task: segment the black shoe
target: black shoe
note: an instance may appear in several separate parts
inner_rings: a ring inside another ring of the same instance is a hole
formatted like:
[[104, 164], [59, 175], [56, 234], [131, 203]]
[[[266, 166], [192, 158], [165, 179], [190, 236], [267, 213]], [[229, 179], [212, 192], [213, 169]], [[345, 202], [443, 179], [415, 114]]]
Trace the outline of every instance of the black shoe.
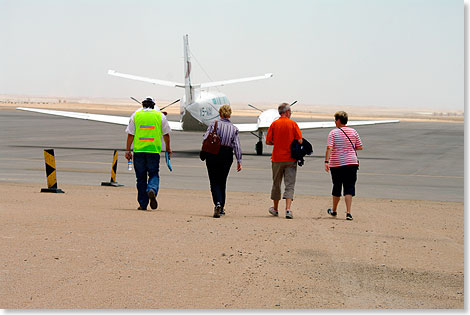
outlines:
[[150, 205], [151, 209], [157, 209], [158, 205], [158, 203], [156, 199], [155, 192], [153, 190], [149, 190], [148, 195], [150, 201]]
[[328, 209], [327, 212], [329, 214], [334, 217], [337, 216], [337, 212], [333, 211], [332, 209]]
[[346, 216], [346, 220], [353, 220], [353, 218], [351, 214], [349, 213], [347, 213]]
[[219, 214], [221, 216], [225, 216], [225, 212], [223, 208], [222, 208]]
[[222, 209], [221, 205], [219, 204], [217, 204], [214, 209], [214, 213], [213, 216], [214, 218], [218, 218], [220, 217], [220, 213]]
[[147, 209], [140, 206], [136, 209], [139, 210], [145, 210], [143, 211], [147, 210]]

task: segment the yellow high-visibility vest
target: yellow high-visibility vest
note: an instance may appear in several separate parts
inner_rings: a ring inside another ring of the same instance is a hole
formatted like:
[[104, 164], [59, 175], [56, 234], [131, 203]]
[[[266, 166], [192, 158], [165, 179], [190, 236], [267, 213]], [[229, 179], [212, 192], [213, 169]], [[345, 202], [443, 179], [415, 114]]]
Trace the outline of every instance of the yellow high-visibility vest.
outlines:
[[134, 119], [135, 127], [135, 133], [133, 143], [133, 152], [160, 153], [162, 148], [161, 135], [161, 112], [154, 110], [142, 110], [135, 113]]

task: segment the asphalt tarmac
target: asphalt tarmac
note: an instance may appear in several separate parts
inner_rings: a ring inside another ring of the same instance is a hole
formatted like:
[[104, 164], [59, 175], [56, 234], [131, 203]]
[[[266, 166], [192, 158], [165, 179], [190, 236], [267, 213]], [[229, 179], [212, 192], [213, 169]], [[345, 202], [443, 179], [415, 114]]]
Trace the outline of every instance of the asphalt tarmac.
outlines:
[[[464, 123], [418, 122], [401, 122], [396, 124], [356, 127], [364, 145], [364, 150], [359, 152], [360, 166], [355, 195], [362, 197], [413, 200], [464, 201]], [[102, 182], [110, 181], [114, 149], [119, 151], [119, 156], [116, 181], [126, 186], [135, 186], [135, 176], [133, 171], [128, 171], [124, 154], [126, 135], [124, 126], [5, 109], [0, 111], [0, 182], [38, 183], [38, 189], [47, 187], [46, 180], [43, 150], [53, 148], [55, 152], [58, 186], [65, 184], [93, 185], [100, 186]], [[171, 137], [173, 173], [161, 161], [161, 187], [166, 188], [199, 190], [210, 198], [209, 185], [205, 163], [199, 160], [199, 151], [202, 140], [202, 132], [172, 132]], [[264, 146], [264, 156], [257, 156], [254, 148], [257, 138], [250, 134], [240, 134], [243, 156], [243, 170], [238, 174], [234, 163], [228, 181], [228, 191], [269, 193], [271, 189], [271, 166], [270, 157], [271, 147]], [[323, 165], [327, 136], [331, 129], [303, 130], [303, 135], [314, 147], [314, 155], [306, 157], [305, 165], [298, 168], [296, 187], [296, 194], [329, 196], [332, 188], [330, 175], [324, 171]], [[257, 117], [233, 116], [232, 121], [236, 123], [255, 122]], [[169, 120], [179, 120], [176, 116], [169, 115]]]

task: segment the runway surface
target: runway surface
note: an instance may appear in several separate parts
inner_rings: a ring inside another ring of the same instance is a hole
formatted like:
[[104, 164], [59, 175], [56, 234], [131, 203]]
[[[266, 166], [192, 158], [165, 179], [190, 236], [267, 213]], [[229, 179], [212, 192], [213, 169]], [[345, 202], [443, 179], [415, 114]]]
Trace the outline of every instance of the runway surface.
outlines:
[[[464, 202], [464, 123], [418, 122], [402, 122], [397, 124], [356, 127], [364, 144], [364, 150], [359, 152], [360, 166], [356, 190], [357, 196], [392, 199], [455, 201]], [[124, 126], [5, 109], [0, 111], [0, 143], [1, 147], [0, 164], [0, 181], [38, 183], [38, 189], [46, 187], [46, 181], [43, 149], [55, 148], [58, 187], [62, 184], [97, 185], [110, 180], [113, 155], [113, 150], [120, 150], [117, 174], [117, 182], [126, 186], [135, 186], [135, 174], [127, 170], [127, 162], [124, 157], [126, 135]], [[199, 151], [202, 140], [202, 132], [172, 132], [171, 137], [173, 172], [169, 172], [165, 165], [161, 164], [161, 187], [201, 190], [205, 193], [210, 189], [205, 163], [199, 160]], [[264, 156], [256, 156], [254, 146], [258, 139], [250, 134], [241, 134], [243, 157], [243, 172], [237, 173], [233, 165], [228, 182], [228, 191], [270, 193], [271, 185], [270, 147], [264, 146]], [[305, 166], [298, 168], [296, 194], [329, 196], [331, 192], [331, 176], [324, 171], [323, 164], [327, 135], [331, 129], [316, 129], [303, 132], [303, 136], [314, 145], [314, 154], [306, 158]], [[247, 122], [256, 122], [256, 117], [233, 116], [232, 121], [236, 123]], [[178, 120], [177, 116], [169, 115], [169, 120]]]

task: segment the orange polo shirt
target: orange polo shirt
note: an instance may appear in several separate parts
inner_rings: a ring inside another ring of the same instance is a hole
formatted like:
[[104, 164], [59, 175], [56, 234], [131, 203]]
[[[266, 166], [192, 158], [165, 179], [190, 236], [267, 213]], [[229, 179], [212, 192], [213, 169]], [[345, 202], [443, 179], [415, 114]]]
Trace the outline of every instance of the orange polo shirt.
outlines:
[[273, 142], [274, 146], [272, 153], [272, 162], [292, 162], [296, 160], [291, 157], [291, 145], [294, 140], [302, 139], [302, 135], [300, 130], [296, 122], [292, 120], [287, 117], [281, 117], [274, 121], [269, 128], [266, 137], [266, 141], [270, 141]]

